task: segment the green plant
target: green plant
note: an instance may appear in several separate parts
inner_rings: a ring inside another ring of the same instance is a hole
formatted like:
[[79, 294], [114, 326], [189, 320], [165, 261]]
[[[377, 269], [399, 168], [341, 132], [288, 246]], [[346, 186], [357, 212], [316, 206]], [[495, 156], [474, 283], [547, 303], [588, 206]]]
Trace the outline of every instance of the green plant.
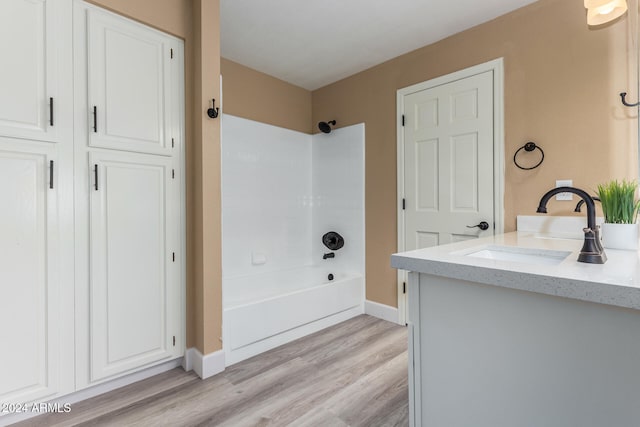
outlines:
[[623, 224], [633, 224], [640, 209], [640, 202], [636, 198], [636, 191], [638, 187], [638, 183], [634, 181], [629, 181], [623, 180], [621, 183], [615, 180], [604, 184], [599, 184], [597, 192], [600, 199], [606, 223]]

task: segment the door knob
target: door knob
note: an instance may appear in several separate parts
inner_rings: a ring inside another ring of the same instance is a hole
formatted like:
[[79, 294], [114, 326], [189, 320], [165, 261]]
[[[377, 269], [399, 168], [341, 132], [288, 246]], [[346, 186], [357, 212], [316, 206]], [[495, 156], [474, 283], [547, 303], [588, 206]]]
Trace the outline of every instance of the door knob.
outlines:
[[471, 226], [467, 226], [467, 228], [476, 228], [476, 227], [483, 231], [489, 229], [489, 224], [485, 221], [481, 221], [479, 224]]

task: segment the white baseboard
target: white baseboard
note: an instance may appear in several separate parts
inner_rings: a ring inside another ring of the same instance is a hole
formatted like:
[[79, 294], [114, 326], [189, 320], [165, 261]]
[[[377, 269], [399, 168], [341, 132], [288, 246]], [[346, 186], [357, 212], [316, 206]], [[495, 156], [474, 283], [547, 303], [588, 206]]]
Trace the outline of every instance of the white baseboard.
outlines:
[[367, 300], [365, 302], [365, 314], [384, 320], [395, 323], [400, 324], [405, 324], [399, 322], [399, 314], [397, 308], [375, 302]]
[[[165, 372], [184, 365], [183, 358], [178, 358], [122, 377], [80, 390], [48, 401], [47, 403], [64, 405], [65, 404], [73, 404], [120, 388]], [[6, 426], [43, 414], [39, 413], [28, 413], [22, 413], [5, 415], [0, 417], [0, 426]]]
[[224, 371], [225, 367], [225, 353], [221, 350], [203, 356], [196, 348], [191, 348], [186, 351], [183, 365], [182, 365], [186, 372], [192, 370], [202, 379], [205, 379]]

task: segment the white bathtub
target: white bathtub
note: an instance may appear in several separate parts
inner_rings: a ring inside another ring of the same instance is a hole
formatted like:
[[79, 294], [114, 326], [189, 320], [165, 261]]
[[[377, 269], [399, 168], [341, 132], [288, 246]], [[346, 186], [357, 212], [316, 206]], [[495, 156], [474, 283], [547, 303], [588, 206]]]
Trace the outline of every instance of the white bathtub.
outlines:
[[[334, 271], [323, 267], [311, 266], [297, 269], [264, 273], [264, 274], [223, 279], [223, 342], [226, 364], [230, 365], [303, 336], [364, 313], [364, 277], [359, 273]], [[334, 280], [328, 280], [328, 274], [333, 274]]]

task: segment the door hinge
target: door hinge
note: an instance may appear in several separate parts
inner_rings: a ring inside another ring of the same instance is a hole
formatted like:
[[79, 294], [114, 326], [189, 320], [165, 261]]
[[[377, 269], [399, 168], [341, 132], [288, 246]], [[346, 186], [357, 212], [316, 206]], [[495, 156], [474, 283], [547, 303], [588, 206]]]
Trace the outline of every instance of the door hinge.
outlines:
[[405, 124], [405, 116], [403, 113], [402, 118], [402, 125], [404, 128]]
[[406, 294], [406, 282], [403, 282], [403, 294]]
[[172, 60], [174, 56], [173, 52], [173, 50], [171, 47], [170, 52], [170, 56]]
[[172, 261], [175, 262], [175, 252], [173, 252], [172, 255]]
[[175, 348], [176, 344], [176, 338], [177, 337], [173, 336], [173, 345]]
[[405, 210], [406, 208], [406, 201], [403, 197], [402, 202], [402, 210]]
[[172, 169], [172, 179], [175, 179], [175, 169]]

